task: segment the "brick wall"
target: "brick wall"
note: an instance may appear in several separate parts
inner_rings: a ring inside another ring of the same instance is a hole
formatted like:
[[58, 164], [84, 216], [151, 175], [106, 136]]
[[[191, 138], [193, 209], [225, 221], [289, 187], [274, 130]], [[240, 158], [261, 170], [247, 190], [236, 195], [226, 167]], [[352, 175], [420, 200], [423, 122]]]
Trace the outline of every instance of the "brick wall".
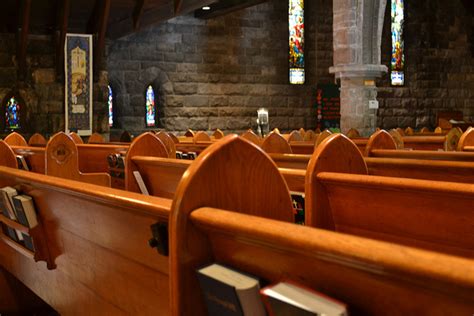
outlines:
[[[406, 64], [405, 79], [406, 87], [390, 87], [388, 73], [378, 84], [380, 88], [378, 94], [380, 105], [378, 120], [378, 125], [384, 128], [401, 127], [421, 127], [428, 126], [432, 128], [436, 126], [436, 115], [438, 111], [454, 110], [463, 111], [465, 119], [474, 121], [474, 61], [471, 49], [472, 42], [470, 39], [473, 27], [472, 15], [465, 9], [460, 0], [444, 1], [425, 1], [407, 0], [405, 4], [405, 58]], [[388, 4], [383, 33], [382, 54], [382, 63], [389, 65], [391, 50], [389, 5]]]
[[197, 19], [190, 15], [179, 17], [110, 43], [108, 47], [108, 69], [110, 81], [116, 96], [116, 113], [117, 127], [136, 133], [145, 130], [144, 107], [145, 99], [144, 94], [147, 84], [153, 84], [158, 98], [158, 127], [174, 131], [184, 131], [188, 128], [196, 130], [211, 130], [217, 128], [227, 131], [239, 132], [256, 126], [256, 111], [260, 106], [270, 109], [270, 125], [284, 130], [315, 127], [315, 112], [312, 100], [313, 90], [317, 83], [326, 83], [334, 80], [327, 70], [332, 64], [332, 1], [325, 0], [307, 1], [306, 14], [306, 58], [307, 84], [303, 86], [288, 85], [288, 32], [287, 1], [273, 0], [266, 3], [208, 20]]

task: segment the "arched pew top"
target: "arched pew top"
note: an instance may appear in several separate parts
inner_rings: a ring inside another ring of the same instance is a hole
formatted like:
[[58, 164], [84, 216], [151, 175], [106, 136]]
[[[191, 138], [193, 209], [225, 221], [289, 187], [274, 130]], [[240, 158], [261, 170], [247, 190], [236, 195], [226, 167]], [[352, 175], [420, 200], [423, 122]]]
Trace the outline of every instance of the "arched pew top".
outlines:
[[333, 134], [332, 132], [327, 129], [318, 134], [315, 144], [316, 147], [320, 144], [328, 137]]
[[[290, 222], [294, 221], [291, 198], [284, 179], [271, 159], [259, 148], [250, 142], [235, 135], [229, 135], [205, 149], [184, 174], [178, 186], [172, 206], [170, 221], [170, 232], [174, 232], [170, 245], [171, 288], [184, 290], [178, 296], [171, 294], [171, 307], [173, 315], [186, 315], [195, 306], [191, 305], [186, 307], [174, 303], [179, 302], [179, 297], [197, 297], [195, 290], [198, 286], [193, 264], [197, 261], [193, 258], [192, 262], [185, 259], [197, 254], [201, 262], [212, 262], [206, 240], [201, 237], [194, 226], [189, 224], [189, 216], [194, 210], [204, 206], [212, 207]], [[184, 286], [191, 283], [192, 287]]]
[[360, 134], [357, 129], [352, 128], [350, 129], [349, 129], [346, 135], [347, 137], [352, 138], [356, 138], [360, 137]]
[[280, 130], [277, 128], [275, 128], [271, 131], [279, 134], [281, 134]]
[[262, 140], [259, 136], [254, 133], [251, 129], [248, 130], [239, 136], [253, 143], [258, 146], [261, 146]]
[[211, 138], [206, 132], [202, 131], [198, 131], [198, 132], [194, 134], [193, 139], [194, 143], [206, 141], [211, 141]]
[[156, 134], [156, 135], [162, 142], [165, 146], [168, 152], [168, 157], [171, 158], [176, 158], [176, 148], [175, 143], [168, 133], [164, 132], [165, 131], [161, 131]]
[[98, 185], [110, 187], [111, 181], [110, 175], [106, 173], [81, 173], [79, 170], [79, 161], [77, 145], [72, 138], [63, 132], [60, 132], [52, 136], [46, 147], [46, 156], [45, 173], [48, 175], [65, 178]]
[[304, 128], [300, 128], [299, 131], [300, 134], [303, 139], [306, 133]]
[[474, 129], [473, 127], [469, 127], [461, 136], [458, 143], [457, 150], [459, 151], [463, 151], [465, 146], [474, 146]]
[[22, 135], [16, 132], [13, 132], [6, 136], [4, 140], [8, 145], [13, 146], [28, 146], [28, 144], [25, 139]]
[[402, 137], [405, 136], [405, 131], [401, 128], [396, 128], [396, 130]]
[[307, 141], [311, 141], [315, 142], [317, 137], [317, 135], [313, 130], [309, 130], [305, 132], [304, 139], [302, 140]]
[[426, 133], [430, 133], [431, 132], [429, 128], [427, 127], [423, 127], [422, 129], [421, 127], [420, 133], [423, 133], [421, 134]]
[[394, 139], [393, 138], [388, 132], [384, 130], [381, 130], [371, 135], [367, 143], [366, 148], [365, 155], [368, 157], [372, 156], [371, 155], [372, 150], [377, 149], [397, 149], [397, 146]]
[[301, 141], [303, 141], [303, 137], [302, 137], [300, 132], [295, 130], [291, 132], [288, 137], [288, 142]]
[[74, 141], [75, 144], [82, 144], [84, 143], [82, 139], [78, 134], [74, 132], [70, 132], [69, 134], [70, 138]]
[[409, 127], [407, 127], [404, 132], [406, 136], [412, 136], [414, 135], [414, 131], [413, 128]]
[[168, 134], [171, 138], [175, 144], [175, 145], [179, 143], [179, 139], [178, 138], [175, 134], [171, 133], [168, 133]]
[[272, 132], [270, 134], [266, 136], [262, 143], [261, 147], [265, 152], [270, 153], [274, 153], [291, 154], [292, 152], [291, 146], [289, 144], [280, 133]]
[[[163, 143], [155, 134], [150, 132], [146, 132], [134, 139], [127, 152], [125, 159], [125, 190], [135, 192], [141, 192], [133, 174], [137, 169], [136, 165], [133, 163], [132, 158], [135, 156], [140, 156], [163, 157], [163, 158], [170, 157], [166, 147]], [[146, 176], [142, 175], [144, 181], [146, 181]]]
[[16, 155], [12, 148], [4, 141], [0, 139], [0, 166], [3, 166], [18, 169], [18, 162], [16, 158]]
[[447, 134], [446, 136], [446, 140], [444, 146], [444, 150], [447, 151], [454, 151], [457, 149], [458, 143], [463, 133], [461, 129], [457, 127], [456, 128], [452, 128]]
[[29, 140], [28, 143], [29, 146], [34, 146], [41, 147], [46, 146], [47, 142], [47, 141], [45, 138], [45, 137], [38, 133], [36, 133], [32, 135]]
[[307, 173], [305, 181], [305, 190], [306, 194], [305, 203], [305, 225], [324, 228], [334, 230], [334, 221], [330, 213], [319, 211], [328, 209], [329, 202], [323, 188], [318, 184], [317, 175], [322, 172], [332, 172], [368, 175], [368, 169], [363, 157], [356, 145], [346, 136], [342, 134], [335, 134], [328, 137], [317, 147], [308, 164]]
[[193, 138], [195, 136], [195, 132], [190, 129], [189, 129], [185, 132], [184, 136], [187, 137], [189, 137]]
[[216, 139], [220, 139], [224, 137], [224, 133], [219, 129], [217, 129], [213, 132], [212, 136]]
[[404, 147], [404, 143], [403, 138], [398, 129], [391, 129], [389, 132], [389, 133], [392, 137], [396, 145], [396, 148], [399, 149], [403, 149]]
[[439, 126], [435, 128], [434, 133], [437, 134], [443, 134], [443, 129]]
[[106, 143], [104, 138], [101, 134], [97, 133], [94, 133], [89, 137], [88, 142], [90, 144]]

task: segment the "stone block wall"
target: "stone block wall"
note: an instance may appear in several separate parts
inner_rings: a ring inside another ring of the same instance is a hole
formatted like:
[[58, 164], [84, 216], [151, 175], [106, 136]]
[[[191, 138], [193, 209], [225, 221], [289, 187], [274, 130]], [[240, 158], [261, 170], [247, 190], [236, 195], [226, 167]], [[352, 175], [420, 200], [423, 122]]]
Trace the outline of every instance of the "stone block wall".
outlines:
[[[24, 82], [17, 82], [16, 51], [16, 40], [14, 34], [0, 34], [0, 101], [2, 105], [6, 96], [12, 89], [16, 89], [26, 104], [26, 113], [22, 111], [20, 119], [21, 128], [19, 132], [27, 137], [36, 132], [48, 136], [60, 131], [64, 131], [64, 80], [56, 77], [56, 69], [55, 44], [53, 35], [30, 35], [28, 39], [27, 62], [27, 74]], [[93, 130], [103, 133], [108, 132], [107, 115], [107, 72], [101, 71], [99, 81], [93, 84], [94, 94], [94, 107]], [[1, 122], [0, 127], [0, 134], [6, 134], [3, 107], [0, 111]]]
[[[463, 111], [465, 120], [474, 121], [474, 56], [471, 50], [472, 44], [473, 16], [465, 8], [460, 0], [444, 1], [426, 1], [406, 0], [405, 8], [405, 87], [390, 87], [389, 74], [377, 83], [379, 87], [378, 96], [380, 103], [378, 114], [378, 125], [384, 128], [401, 127], [415, 127], [420, 128], [426, 126], [433, 128], [437, 125], [436, 120], [437, 111]], [[383, 35], [382, 50], [382, 63], [389, 66], [391, 50], [390, 27], [390, 6], [387, 5]]]
[[117, 129], [125, 129], [135, 133], [145, 130], [145, 90], [149, 83], [153, 85], [157, 96], [158, 116], [158, 127], [173, 131], [184, 131], [189, 128], [196, 130], [211, 130], [218, 128], [225, 131], [239, 132], [256, 127], [256, 110], [261, 107], [269, 108], [271, 126], [285, 131], [300, 128], [315, 128], [316, 122], [313, 96], [315, 84], [333, 82], [335, 78], [327, 72], [332, 63], [332, 1], [326, 0], [306, 1], [306, 84], [301, 86], [288, 85], [288, 1], [272, 0], [262, 4], [208, 20], [197, 19], [190, 15], [178, 17], [108, 44], [108, 70], [110, 82], [115, 94]]

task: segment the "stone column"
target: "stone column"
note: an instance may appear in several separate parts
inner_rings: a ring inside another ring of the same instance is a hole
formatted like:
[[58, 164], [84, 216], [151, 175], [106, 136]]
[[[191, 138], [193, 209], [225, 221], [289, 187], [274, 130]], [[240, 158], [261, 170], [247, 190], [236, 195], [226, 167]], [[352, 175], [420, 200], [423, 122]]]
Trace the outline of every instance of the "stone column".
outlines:
[[341, 129], [343, 133], [352, 128], [356, 128], [363, 135], [368, 135], [375, 131], [377, 109], [369, 109], [369, 101], [376, 100], [377, 90], [375, 83], [375, 79], [387, 71], [387, 67], [380, 64], [380, 58], [381, 36], [386, 3], [386, 0], [333, 0], [333, 8], [334, 66], [330, 68], [330, 72], [335, 74], [336, 78], [341, 81]]

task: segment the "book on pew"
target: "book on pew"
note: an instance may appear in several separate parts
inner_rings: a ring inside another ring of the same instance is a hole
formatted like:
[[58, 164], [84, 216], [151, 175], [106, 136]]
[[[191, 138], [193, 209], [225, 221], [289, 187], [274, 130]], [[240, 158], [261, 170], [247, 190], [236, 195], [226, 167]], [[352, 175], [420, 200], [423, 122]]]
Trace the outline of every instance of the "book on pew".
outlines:
[[[25, 195], [18, 195], [13, 197], [13, 201], [18, 220], [19, 223], [27, 227], [32, 228], [38, 224], [36, 211], [34, 205], [32, 197]], [[31, 237], [27, 234], [23, 234], [25, 247], [34, 252], [35, 250], [33, 241]]]
[[294, 215], [294, 222], [297, 224], [304, 225], [305, 223], [305, 194], [302, 192], [291, 191], [290, 194], [292, 199]]
[[[0, 189], [0, 198], [2, 206], [3, 214], [8, 218], [15, 221], [18, 221], [13, 205], [13, 200], [12, 200], [14, 196], [18, 195], [17, 190], [12, 187], [8, 186]], [[22, 233], [11, 228], [7, 226], [7, 229], [9, 237], [16, 241], [23, 241], [23, 235]], [[12, 238], [10, 232], [14, 232], [14, 235], [16, 235], [16, 238]]]
[[187, 155], [187, 159], [191, 160], [195, 160], [197, 157], [197, 153], [195, 152], [188, 152]]
[[300, 316], [314, 316], [318, 315], [333, 316], [348, 316], [347, 306], [343, 303], [314, 290], [290, 281], [285, 281], [265, 287], [260, 292], [269, 316], [287, 316], [291, 315]]
[[27, 162], [23, 155], [16, 155], [16, 158], [18, 163], [18, 167], [19, 169], [28, 171], [30, 170], [28, 166]]
[[139, 171], [133, 171], [133, 174], [141, 192], [141, 193], [145, 195], [149, 195], [148, 189], [147, 188]]
[[243, 273], [219, 264], [212, 264], [197, 270], [197, 274], [201, 289], [206, 303], [208, 314], [212, 316], [229, 315], [239, 315], [265, 316], [265, 309], [259, 296], [260, 284], [258, 279]]
[[176, 151], [176, 159], [183, 159], [183, 152], [179, 151]]

